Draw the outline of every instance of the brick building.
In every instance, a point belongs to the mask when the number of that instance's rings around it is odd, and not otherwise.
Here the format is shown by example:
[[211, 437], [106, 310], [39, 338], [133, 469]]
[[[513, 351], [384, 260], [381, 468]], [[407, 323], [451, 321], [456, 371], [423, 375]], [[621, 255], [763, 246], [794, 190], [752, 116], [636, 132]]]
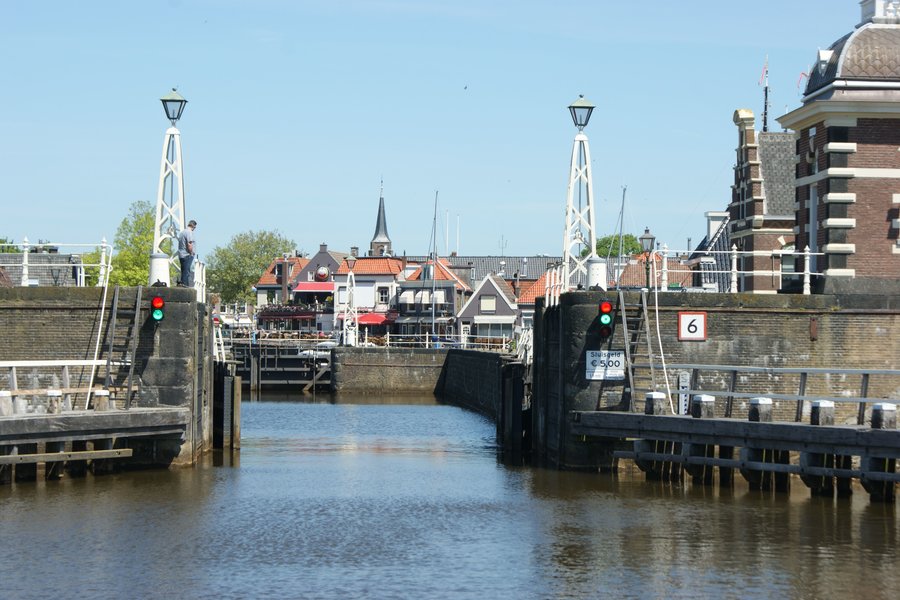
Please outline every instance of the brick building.
[[[738, 129], [738, 141], [732, 190], [732, 200], [728, 208], [728, 251], [733, 244], [741, 254], [738, 260], [738, 289], [745, 292], [774, 293], [781, 287], [781, 277], [772, 273], [780, 273], [785, 266], [792, 271], [793, 265], [783, 265], [771, 252], [791, 248], [794, 241], [794, 182], [793, 161], [794, 151], [793, 134], [784, 132], [755, 131], [753, 111], [738, 108], [734, 113], [733, 120]], [[716, 255], [727, 260], [728, 256]], [[766, 254], [749, 254], [759, 252]]]
[[814, 261], [812, 271], [823, 273], [814, 284], [814, 291], [829, 293], [843, 292], [896, 293], [900, 288], [900, 245], [898, 239], [900, 200], [900, 3], [896, 0], [862, 0], [862, 22], [850, 33], [840, 38], [827, 50], [820, 50], [808, 79], [802, 106], [778, 119], [783, 126], [794, 131], [796, 171], [795, 179], [796, 249], [824, 253]]

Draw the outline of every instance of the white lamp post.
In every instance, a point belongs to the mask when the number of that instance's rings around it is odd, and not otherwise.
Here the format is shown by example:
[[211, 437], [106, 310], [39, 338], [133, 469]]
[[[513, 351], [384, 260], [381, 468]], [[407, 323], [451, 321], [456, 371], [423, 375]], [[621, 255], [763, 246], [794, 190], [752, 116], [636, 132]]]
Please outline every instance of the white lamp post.
[[[593, 190], [588, 139], [583, 131], [589, 121], [594, 106], [581, 95], [569, 108], [573, 121], [578, 129], [573, 146], [567, 195], [566, 218], [563, 247], [563, 291], [574, 288], [577, 282], [588, 283], [588, 263], [596, 254], [595, 215], [593, 201]], [[582, 252], [585, 247], [587, 251], [583, 257]]]
[[[180, 133], [176, 125], [184, 110], [187, 101], [173, 87], [173, 91], [160, 99], [171, 125], [166, 132], [163, 147], [155, 215], [154, 240], [151, 252], [149, 280], [150, 286], [159, 281], [169, 286], [169, 264], [177, 264], [177, 235], [186, 226], [185, 215], [183, 169]], [[165, 246], [167, 240], [171, 240], [168, 250]]]
[[346, 258], [348, 267], [347, 284], [347, 300], [345, 304], [343, 318], [343, 337], [344, 345], [349, 346], [356, 346], [358, 338], [358, 311], [355, 305], [354, 293], [355, 291], [355, 277], [353, 271], [357, 258], [351, 255]]

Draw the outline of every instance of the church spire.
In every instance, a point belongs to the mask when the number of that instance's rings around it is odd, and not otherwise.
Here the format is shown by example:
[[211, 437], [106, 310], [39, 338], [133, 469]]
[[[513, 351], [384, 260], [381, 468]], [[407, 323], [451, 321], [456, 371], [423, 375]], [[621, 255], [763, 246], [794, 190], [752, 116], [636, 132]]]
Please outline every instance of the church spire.
[[391, 243], [387, 230], [383, 192], [383, 179], [382, 179], [376, 227], [375, 233], [370, 245], [370, 256], [384, 256], [392, 254]]

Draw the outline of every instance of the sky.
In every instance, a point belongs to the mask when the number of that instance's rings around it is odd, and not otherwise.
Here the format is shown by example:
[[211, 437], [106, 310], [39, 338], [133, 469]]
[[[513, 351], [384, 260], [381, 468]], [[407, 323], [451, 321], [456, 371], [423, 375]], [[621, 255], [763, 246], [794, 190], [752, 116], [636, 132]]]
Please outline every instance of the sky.
[[198, 221], [196, 237], [200, 257], [245, 231], [277, 230], [304, 252], [315, 253], [323, 242], [332, 250], [367, 249], [374, 233], [382, 179], [388, 228], [395, 254], [423, 255], [429, 251], [437, 195], [438, 252], [471, 255], [562, 255], [569, 164], [576, 130], [566, 107], [582, 94], [596, 106], [588, 127], [598, 237], [616, 233], [624, 192], [624, 232], [639, 236], [646, 227], [672, 250], [698, 244], [705, 234], [705, 212], [727, 210], [738, 134], [731, 117], [738, 107], [753, 110], [760, 128], [763, 106], [762, 70], [768, 59], [771, 131], [782, 130], [774, 118], [801, 105], [802, 77], [818, 52], [852, 30], [861, 18], [858, 0], [759, 0], [753, 3], [705, 0], [627, 2], [603, 0], [200, 0], [110, 1], [0, 0], [0, 122], [1, 238], [68, 243], [110, 242], [133, 201], [155, 201], [167, 121], [159, 99], [174, 86], [189, 101], [178, 125], [183, 145], [186, 217]]

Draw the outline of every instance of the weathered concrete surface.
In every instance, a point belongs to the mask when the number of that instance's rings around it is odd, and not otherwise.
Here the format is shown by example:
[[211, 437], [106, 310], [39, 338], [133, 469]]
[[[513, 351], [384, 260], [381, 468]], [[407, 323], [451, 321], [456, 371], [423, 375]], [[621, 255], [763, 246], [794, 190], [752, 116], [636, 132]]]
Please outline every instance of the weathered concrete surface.
[[446, 356], [448, 351], [441, 349], [400, 349], [394, 348], [340, 347], [332, 350], [332, 389], [337, 392], [360, 393], [413, 392], [436, 392]]

